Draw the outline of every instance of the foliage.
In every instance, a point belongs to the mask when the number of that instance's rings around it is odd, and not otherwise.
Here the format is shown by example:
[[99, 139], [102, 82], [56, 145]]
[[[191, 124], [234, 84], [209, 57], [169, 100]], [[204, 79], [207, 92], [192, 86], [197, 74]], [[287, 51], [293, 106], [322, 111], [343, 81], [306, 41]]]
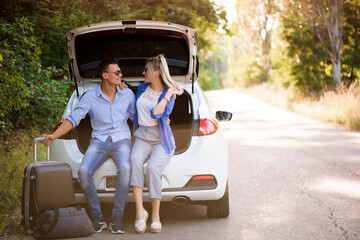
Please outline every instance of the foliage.
[[343, 50], [342, 59], [343, 77], [343, 81], [348, 85], [356, 81], [356, 79], [360, 79], [360, 6], [360, 0], [353, 0], [351, 1], [344, 1], [344, 23]]
[[37, 58], [40, 51], [36, 44], [37, 39], [31, 35], [33, 30], [31, 23], [25, 19], [20, 19], [14, 24], [8, 24], [0, 20], [0, 80], [1, 78], [0, 87], [0, 132], [4, 132], [6, 129], [6, 125], [10, 125], [12, 128], [12, 122], [7, 122], [7, 118], [10, 114], [12, 110], [19, 110], [24, 107], [28, 106], [27, 98], [31, 95], [30, 89], [28, 87], [28, 83], [25, 78], [25, 74], [30, 77], [36, 77], [38, 68]]
[[68, 57], [66, 40], [65, 39], [65, 33], [73, 28], [100, 21], [100, 17], [96, 15], [90, 15], [83, 11], [88, 1], [82, 0], [66, 0], [60, 1], [38, 0], [16, 0], [7, 3], [8, 12], [1, 17], [5, 19], [9, 22], [13, 22], [14, 18], [26, 17], [37, 27], [34, 28], [33, 35], [42, 40], [42, 45], [39, 44], [41, 51], [40, 57], [42, 66], [46, 67], [55, 66], [62, 69], [67, 62]]
[[229, 70], [228, 75], [229, 81], [231, 85], [237, 85], [243, 87], [247, 87], [251, 85], [261, 83], [266, 81], [267, 77], [266, 73], [262, 67], [258, 63], [256, 58], [253, 54], [249, 53], [244, 53], [237, 55], [233, 58], [229, 64]]
[[342, 42], [343, 30], [343, 1], [305, 0], [301, 0], [301, 6], [302, 12], [307, 21], [309, 27], [313, 33], [321, 43], [323, 47], [329, 55], [332, 62], [332, 76], [334, 85], [339, 85], [341, 82], [341, 62], [340, 55]]
[[270, 81], [273, 67], [271, 56], [273, 36], [276, 29], [277, 18], [279, 14], [277, 10], [278, 6], [276, 4], [277, 2], [266, 0], [258, 0], [254, 1], [250, 0], [246, 0], [242, 1], [237, 1], [236, 7], [237, 11], [237, 15], [231, 27], [231, 32], [234, 32], [232, 45], [233, 49], [233, 54], [229, 63], [229, 82], [243, 86], [247, 86], [258, 83]]
[[[205, 63], [204, 65], [200, 65], [200, 75], [199, 82], [203, 90], [208, 90], [219, 89], [223, 87], [222, 85], [223, 83], [222, 81], [223, 77], [221, 74], [217, 74], [216, 72], [210, 70], [214, 70], [208, 65], [212, 65], [212, 63], [217, 61], [220, 59], [214, 59], [214, 61], [203, 61], [201, 62]], [[201, 57], [200, 60], [201, 61]]]
[[[325, 26], [321, 27], [316, 21], [323, 21], [318, 19], [315, 21], [314, 13], [309, 12], [311, 7], [307, 11], [305, 8], [305, 0], [302, 5], [295, 1], [287, 0], [288, 4], [283, 12], [281, 21], [283, 26], [282, 31], [282, 36], [285, 41], [287, 48], [288, 56], [294, 78], [294, 84], [305, 93], [320, 93], [335, 87], [334, 82], [330, 80], [335, 78], [333, 71], [336, 58], [335, 50], [328, 50], [336, 48], [330, 45], [335, 43], [329, 40], [329, 36], [325, 35], [332, 34], [332, 30], [336, 32], [336, 28], [327, 31]], [[337, 17], [339, 21], [339, 25], [340, 36], [343, 29], [342, 48], [340, 57], [341, 65], [341, 79], [345, 80], [347, 86], [359, 79], [360, 55], [359, 56], [360, 40], [359, 10], [360, 0], [355, 1], [344, 1], [343, 6], [338, 6], [339, 14]], [[323, 14], [327, 11], [331, 11], [327, 14], [336, 14], [327, 8], [322, 8]], [[344, 28], [340, 24], [344, 24]]]
[[20, 19], [15, 19], [15, 23], [12, 24], [1, 22], [0, 32], [1, 37], [0, 41], [1, 53], [1, 63], [0, 77], [2, 80], [0, 84], [0, 113], [2, 117], [0, 124], [0, 135], [9, 134], [9, 130], [14, 129], [25, 128], [36, 125], [45, 127], [49, 124], [54, 124], [64, 106], [68, 92], [68, 83], [64, 77], [64, 70], [52, 68], [43, 69], [41, 65], [40, 55], [41, 51], [39, 46], [42, 41], [33, 35], [33, 24], [26, 18]]
[[[204, 0], [194, 0], [189, 4], [186, 0], [139, 1], [135, 0], [130, 2], [114, 0], [66, 0], [60, 1], [38, 0], [14, 0], [0, 3], [1, 39], [0, 63], [1, 67], [0, 74], [1, 80], [0, 115], [0, 136], [10, 129], [17, 129], [37, 125], [41, 126], [52, 125], [57, 121], [66, 102], [66, 98], [70, 93], [72, 88], [66, 79], [67, 74], [66, 70], [68, 57], [66, 40], [64, 36], [66, 32], [74, 28], [98, 22], [126, 19], [147, 19], [173, 22], [189, 26], [208, 33], [217, 29], [221, 20], [225, 21], [224, 11], [220, 7], [215, 11], [212, 1]], [[199, 49], [211, 46], [209, 37], [200, 37]]]
[[201, 50], [198, 55], [199, 57], [199, 83], [203, 90], [210, 90], [223, 88], [226, 83], [226, 76], [228, 64], [227, 60], [228, 56], [228, 47], [227, 49], [229, 39], [222, 37], [218, 36], [214, 36], [215, 40], [221, 44], [216, 46], [212, 46], [208, 51]]
[[[218, 6], [218, 11], [215, 10], [213, 2], [208, 0], [162, 0], [158, 1], [148, 0], [135, 0], [130, 3], [130, 8], [136, 11], [134, 17], [137, 18], [149, 20], [166, 21], [180, 24], [194, 28], [200, 32], [199, 37], [199, 48], [208, 47], [211, 41], [207, 38], [208, 34], [204, 34], [208, 31], [215, 32], [219, 26], [225, 27], [227, 21], [225, 17], [225, 12], [222, 8]], [[220, 25], [220, 21], [226, 22], [224, 25]]]
[[[360, 0], [338, 2], [336, 6], [333, 1], [311, 0], [296, 1], [292, 0], [280, 0], [274, 1], [262, 0], [250, 1], [236, 1], [237, 16], [231, 30], [233, 34], [233, 53], [230, 57], [228, 74], [230, 83], [243, 86], [264, 81], [282, 84], [286, 87], [292, 85], [299, 89], [302, 93], [319, 96], [325, 91], [335, 88], [334, 79], [338, 82], [338, 62], [341, 62], [341, 79], [348, 85], [358, 80], [360, 75], [360, 11]], [[337, 44], [337, 39], [341, 40], [342, 44]], [[343, 30], [343, 39], [339, 39]], [[337, 20], [340, 25], [333, 24]], [[322, 18], [317, 15], [321, 13]]]
[[270, 51], [270, 56], [272, 64], [272, 68], [269, 75], [269, 82], [273, 83], [277, 85], [279, 84], [285, 87], [285, 88], [289, 87], [295, 83], [297, 81], [292, 73], [292, 66], [289, 62], [288, 56], [289, 54], [289, 49], [283, 46], [280, 45]]
[[328, 56], [322, 45], [316, 38], [308, 26], [305, 18], [301, 14], [300, 12], [295, 9], [294, 11], [290, 11], [287, 15], [283, 15], [283, 21], [284, 27], [283, 36], [288, 44], [288, 53], [291, 63], [292, 74], [295, 78], [295, 86], [302, 90], [305, 93], [318, 92], [328, 86], [331, 86], [332, 82], [328, 69], [331, 65], [331, 61]]
[[[3, 6], [8, 12], [2, 12], [2, 17], [10, 22], [13, 21], [13, 16], [27, 16], [37, 27], [35, 30], [35, 35], [42, 39], [44, 44], [41, 47], [41, 62], [44, 67], [55, 66], [61, 69], [67, 62], [68, 56], [66, 43], [64, 35], [68, 31], [74, 28], [99, 22], [123, 20], [134, 20], [138, 19], [164, 21], [172, 22], [192, 27], [201, 32], [205, 32], [208, 30], [215, 31], [220, 24], [220, 20], [226, 22], [224, 10], [220, 8], [216, 12], [212, 3], [208, 0], [192, 0], [190, 3], [186, 0], [162, 0], [158, 1], [148, 0], [121, 1], [115, 0], [66, 0], [60, 1], [38, 0], [13, 0]], [[199, 34], [199, 48], [206, 47], [211, 43], [204, 34]]]

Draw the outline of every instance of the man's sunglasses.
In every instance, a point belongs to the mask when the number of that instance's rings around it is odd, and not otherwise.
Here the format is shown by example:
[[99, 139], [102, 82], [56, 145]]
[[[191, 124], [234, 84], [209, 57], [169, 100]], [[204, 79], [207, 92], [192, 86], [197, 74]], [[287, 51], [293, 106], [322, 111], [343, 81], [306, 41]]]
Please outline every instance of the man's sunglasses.
[[114, 72], [106, 72], [109, 73], [114, 73], [119, 76], [122, 72], [120, 71], [122, 70], [118, 70]]

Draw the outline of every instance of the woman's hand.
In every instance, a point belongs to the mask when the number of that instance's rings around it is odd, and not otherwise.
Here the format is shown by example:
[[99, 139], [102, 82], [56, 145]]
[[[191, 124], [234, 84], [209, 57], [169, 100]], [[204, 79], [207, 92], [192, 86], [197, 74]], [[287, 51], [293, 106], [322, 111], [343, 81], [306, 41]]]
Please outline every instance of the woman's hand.
[[170, 101], [171, 96], [176, 94], [175, 90], [171, 88], [169, 88], [166, 93], [164, 97], [169, 101]]
[[118, 85], [120, 89], [121, 90], [122, 90], [126, 88], [128, 88], [128, 86], [123, 82], [122, 82]]

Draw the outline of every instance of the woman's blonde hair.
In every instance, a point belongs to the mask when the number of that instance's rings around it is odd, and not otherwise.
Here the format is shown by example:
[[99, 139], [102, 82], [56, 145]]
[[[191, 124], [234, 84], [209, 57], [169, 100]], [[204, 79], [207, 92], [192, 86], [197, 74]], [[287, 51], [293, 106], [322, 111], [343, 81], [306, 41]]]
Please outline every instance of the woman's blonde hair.
[[158, 70], [159, 70], [160, 74], [160, 78], [162, 82], [162, 84], [166, 86], [167, 88], [171, 88], [174, 89], [177, 95], [181, 95], [183, 92], [183, 90], [177, 82], [172, 79], [170, 75], [169, 70], [165, 56], [161, 54], [155, 57], [151, 57], [146, 60], [145, 66], [148, 67], [151, 72]]

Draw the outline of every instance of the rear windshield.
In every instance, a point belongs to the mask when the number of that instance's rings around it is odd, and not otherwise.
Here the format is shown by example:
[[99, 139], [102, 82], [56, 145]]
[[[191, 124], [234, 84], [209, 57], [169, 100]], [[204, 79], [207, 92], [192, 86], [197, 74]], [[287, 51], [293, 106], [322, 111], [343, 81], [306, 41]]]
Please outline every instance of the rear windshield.
[[99, 63], [104, 59], [115, 59], [118, 63], [123, 73], [124, 77], [131, 77], [142, 76], [143, 71], [146, 58], [156, 56], [159, 54], [164, 54], [167, 60], [171, 75], [186, 75], [188, 72], [188, 65], [189, 57], [188, 44], [185, 37], [181, 33], [177, 33], [172, 31], [160, 30], [156, 30], [132, 29], [132, 31], [125, 31], [121, 30], [110, 30], [86, 34], [78, 36], [75, 40], [76, 58], [79, 69], [80, 75], [85, 78], [100, 78], [97, 70]]

